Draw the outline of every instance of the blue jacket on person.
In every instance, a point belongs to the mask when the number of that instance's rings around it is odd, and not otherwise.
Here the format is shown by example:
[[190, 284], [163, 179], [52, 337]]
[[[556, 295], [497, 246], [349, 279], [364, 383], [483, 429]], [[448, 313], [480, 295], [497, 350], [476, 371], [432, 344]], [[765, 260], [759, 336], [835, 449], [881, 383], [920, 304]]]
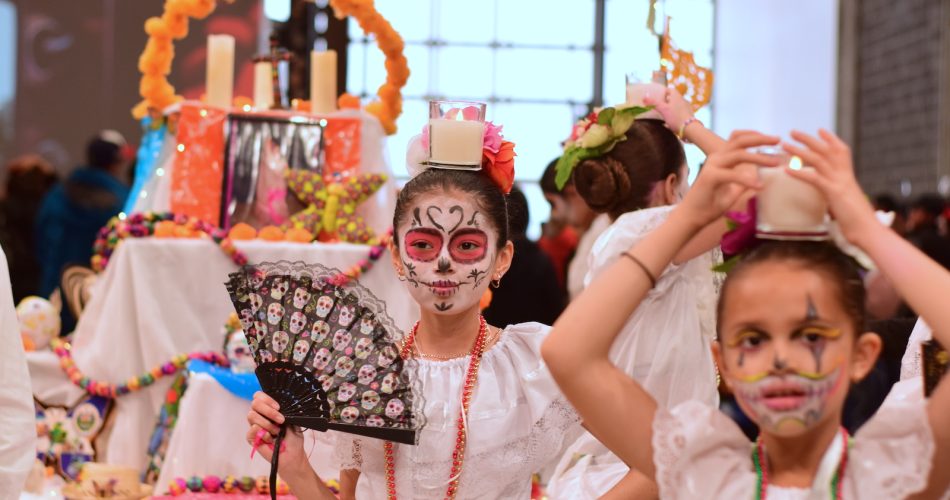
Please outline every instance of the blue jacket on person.
[[90, 265], [94, 243], [98, 230], [121, 211], [130, 189], [106, 170], [90, 167], [75, 170], [66, 181], [53, 187], [45, 196], [36, 220], [35, 232], [37, 259], [42, 268], [40, 286], [40, 296], [48, 296], [59, 285], [61, 273], [64, 267], [70, 264]]

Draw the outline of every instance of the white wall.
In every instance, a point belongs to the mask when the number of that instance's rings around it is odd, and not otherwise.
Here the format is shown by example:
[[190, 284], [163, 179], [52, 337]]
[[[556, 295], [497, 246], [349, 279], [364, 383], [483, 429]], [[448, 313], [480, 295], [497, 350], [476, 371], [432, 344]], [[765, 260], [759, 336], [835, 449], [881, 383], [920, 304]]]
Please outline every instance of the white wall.
[[723, 137], [737, 129], [753, 129], [786, 137], [792, 128], [814, 133], [820, 127], [833, 129], [835, 124], [837, 56], [838, 0], [717, 0], [716, 6], [715, 51], [715, 81], [713, 95], [713, 129]]

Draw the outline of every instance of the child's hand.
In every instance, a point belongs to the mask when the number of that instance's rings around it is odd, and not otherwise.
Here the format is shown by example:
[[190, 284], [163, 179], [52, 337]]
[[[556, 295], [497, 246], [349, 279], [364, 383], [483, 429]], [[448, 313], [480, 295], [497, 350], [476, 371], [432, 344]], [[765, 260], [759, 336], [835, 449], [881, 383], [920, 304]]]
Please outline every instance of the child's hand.
[[813, 167], [815, 171], [795, 170], [787, 170], [790, 175], [808, 183], [820, 190], [826, 199], [831, 213], [838, 223], [843, 234], [850, 242], [860, 247], [859, 237], [870, 229], [883, 227], [876, 219], [873, 208], [855, 178], [850, 148], [834, 134], [822, 128], [818, 138], [795, 130], [791, 133], [792, 138], [804, 145], [783, 144], [783, 149], [792, 154], [800, 157], [805, 165]]
[[757, 165], [778, 166], [779, 160], [776, 156], [750, 152], [747, 148], [775, 145], [779, 142], [778, 137], [765, 135], [754, 131], [738, 131], [733, 133], [723, 149], [709, 155], [696, 180], [677, 209], [682, 214], [699, 227], [705, 226], [721, 216], [745, 193], [759, 188]]
[[656, 111], [662, 116], [666, 125], [674, 134], [678, 134], [681, 130], [683, 124], [693, 116], [693, 111], [690, 105], [677, 90], [667, 87], [662, 95], [654, 95], [649, 93], [645, 95], [643, 101], [645, 106], [653, 106]]
[[[246, 436], [248, 443], [269, 462], [272, 460], [274, 441], [280, 430], [280, 425], [284, 423], [284, 417], [279, 411], [279, 405], [274, 399], [262, 392], [256, 392], [254, 396], [247, 418], [249, 426]], [[291, 426], [286, 432], [281, 448], [281, 458], [279, 462], [279, 472], [287, 479], [296, 475], [301, 475], [309, 470], [309, 462], [303, 446], [303, 436], [301, 430]]]

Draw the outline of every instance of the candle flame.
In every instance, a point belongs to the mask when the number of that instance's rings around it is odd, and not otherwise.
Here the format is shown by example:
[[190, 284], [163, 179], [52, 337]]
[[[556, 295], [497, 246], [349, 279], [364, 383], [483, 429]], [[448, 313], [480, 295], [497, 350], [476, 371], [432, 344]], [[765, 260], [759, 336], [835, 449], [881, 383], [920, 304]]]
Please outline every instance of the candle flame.
[[789, 169], [798, 171], [802, 169], [802, 161], [800, 157], [796, 156], [792, 156], [789, 163]]
[[184, 152], [185, 148], [185, 145], [181, 143], [177, 145], [177, 149], [179, 153]]

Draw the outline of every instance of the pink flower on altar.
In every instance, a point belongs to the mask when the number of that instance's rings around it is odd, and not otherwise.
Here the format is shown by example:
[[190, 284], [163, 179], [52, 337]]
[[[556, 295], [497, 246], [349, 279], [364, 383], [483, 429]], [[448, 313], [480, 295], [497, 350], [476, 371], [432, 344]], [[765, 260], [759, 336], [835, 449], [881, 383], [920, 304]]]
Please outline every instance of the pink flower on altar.
[[747, 212], [730, 212], [725, 215], [733, 226], [731, 230], [724, 234], [721, 243], [721, 249], [724, 255], [729, 257], [741, 254], [753, 248], [758, 242], [756, 235], [756, 201], [754, 197], [748, 201]]

